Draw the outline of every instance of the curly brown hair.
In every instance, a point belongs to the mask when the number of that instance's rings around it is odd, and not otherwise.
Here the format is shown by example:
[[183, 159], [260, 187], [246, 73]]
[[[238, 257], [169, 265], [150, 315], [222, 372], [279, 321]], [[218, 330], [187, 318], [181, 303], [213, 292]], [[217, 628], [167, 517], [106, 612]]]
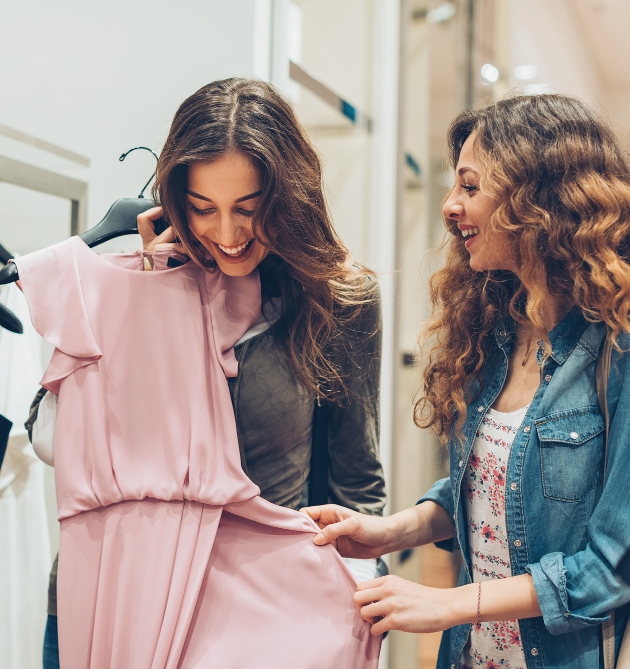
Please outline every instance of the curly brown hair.
[[186, 192], [189, 166], [196, 163], [208, 163], [232, 151], [237, 151], [249, 157], [261, 172], [263, 188], [253, 219], [254, 237], [271, 252], [260, 266], [261, 272], [272, 269], [281, 294], [283, 314], [276, 328], [277, 341], [304, 386], [313, 393], [340, 401], [346, 396], [346, 388], [337, 363], [329, 351], [330, 345], [361, 311], [361, 306], [376, 297], [376, 282], [368, 280], [369, 271], [360, 265], [348, 263], [348, 252], [334, 230], [323, 193], [322, 170], [320, 159], [289, 104], [275, 88], [265, 81], [232, 78], [208, 84], [186, 99], [177, 110], [159, 160], [153, 192], [154, 200], [163, 206], [165, 217], [173, 226], [186, 251], [194, 262], [212, 272], [217, 266], [189, 228]]
[[[630, 331], [630, 167], [627, 156], [610, 126], [592, 109], [579, 99], [559, 95], [513, 96], [480, 109], [461, 112], [448, 129], [450, 163], [455, 169], [465, 140], [475, 132], [473, 152], [481, 167], [480, 188], [497, 202], [489, 222], [490, 228], [508, 233], [517, 258], [519, 276], [507, 271], [472, 271], [455, 221], [445, 220], [447, 231], [452, 235], [446, 243], [446, 265], [429, 279], [433, 312], [422, 339], [429, 344], [423, 376], [424, 386], [415, 400], [415, 419], [417, 426], [433, 428], [444, 443], [453, 432], [460, 435], [474, 387], [479, 392], [482, 368], [491, 350], [491, 334], [501, 318], [508, 315], [518, 322], [528, 322], [544, 330], [543, 305], [549, 293], [560, 298], [566, 305], [576, 304], [589, 322], [605, 321], [615, 342], [621, 331]], [[548, 337], [546, 355], [550, 354]]]

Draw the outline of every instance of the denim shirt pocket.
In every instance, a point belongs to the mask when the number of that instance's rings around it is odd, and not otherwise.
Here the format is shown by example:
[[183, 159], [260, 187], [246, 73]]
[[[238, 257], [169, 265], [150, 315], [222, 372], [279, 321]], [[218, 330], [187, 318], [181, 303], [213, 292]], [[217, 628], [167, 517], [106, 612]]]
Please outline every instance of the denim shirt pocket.
[[570, 410], [555, 412], [534, 421], [540, 445], [543, 492], [544, 496], [550, 499], [566, 502], [576, 502], [581, 500], [597, 485], [603, 481], [604, 421], [598, 407], [588, 406]]

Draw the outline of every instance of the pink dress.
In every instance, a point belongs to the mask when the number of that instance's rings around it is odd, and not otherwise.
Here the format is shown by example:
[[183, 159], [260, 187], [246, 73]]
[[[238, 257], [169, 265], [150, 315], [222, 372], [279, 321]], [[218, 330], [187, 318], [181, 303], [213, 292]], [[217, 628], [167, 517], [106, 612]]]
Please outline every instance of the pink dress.
[[314, 525], [301, 514], [266, 502], [241, 468], [235, 421], [226, 378], [238, 373], [232, 346], [260, 315], [260, 287], [257, 275], [234, 277], [204, 271], [191, 263], [157, 272], [143, 272], [139, 253], [108, 259], [91, 251], [77, 236], [65, 242], [17, 259], [21, 287], [28, 301], [35, 329], [56, 348], [41, 384], [59, 396], [55, 438], [55, 472], [61, 535], [58, 586], [60, 664], [65, 669], [324, 669], [376, 669], [380, 644], [352, 603], [355, 581], [333, 548], [313, 545]]

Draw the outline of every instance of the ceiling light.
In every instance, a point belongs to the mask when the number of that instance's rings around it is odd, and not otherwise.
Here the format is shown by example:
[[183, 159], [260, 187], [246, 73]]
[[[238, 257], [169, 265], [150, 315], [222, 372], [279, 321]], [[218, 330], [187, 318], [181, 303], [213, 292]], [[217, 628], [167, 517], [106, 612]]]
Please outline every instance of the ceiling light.
[[441, 23], [450, 20], [455, 14], [457, 10], [457, 5], [453, 2], [444, 2], [434, 9], [426, 13], [426, 20], [430, 23]]
[[533, 64], [527, 64], [523, 65], [519, 65], [514, 68], [513, 72], [515, 79], [520, 80], [530, 80], [535, 78], [538, 73], [538, 69], [537, 65]]
[[482, 78], [491, 83], [495, 83], [499, 78], [499, 71], [493, 64], [487, 63], [482, 66], [480, 71]]
[[523, 93], [526, 95], [537, 95], [553, 93], [555, 92], [553, 88], [549, 84], [545, 83], [535, 83], [524, 86]]

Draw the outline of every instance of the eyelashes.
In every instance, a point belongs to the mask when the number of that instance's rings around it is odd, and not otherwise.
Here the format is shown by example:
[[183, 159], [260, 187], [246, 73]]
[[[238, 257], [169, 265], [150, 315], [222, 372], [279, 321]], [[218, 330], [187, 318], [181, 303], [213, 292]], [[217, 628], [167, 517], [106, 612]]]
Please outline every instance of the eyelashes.
[[189, 210], [195, 214], [200, 216], [204, 216], [207, 215], [213, 211], [212, 209], [204, 209], [206, 210], [199, 209], [192, 204], [193, 203], [188, 203]]
[[[199, 216], [206, 216], [213, 213], [217, 210], [213, 207], [206, 209], [199, 209], [189, 202], [188, 205], [190, 211]], [[250, 218], [254, 216], [255, 210], [250, 210], [239, 208], [235, 211], [241, 215]]]

